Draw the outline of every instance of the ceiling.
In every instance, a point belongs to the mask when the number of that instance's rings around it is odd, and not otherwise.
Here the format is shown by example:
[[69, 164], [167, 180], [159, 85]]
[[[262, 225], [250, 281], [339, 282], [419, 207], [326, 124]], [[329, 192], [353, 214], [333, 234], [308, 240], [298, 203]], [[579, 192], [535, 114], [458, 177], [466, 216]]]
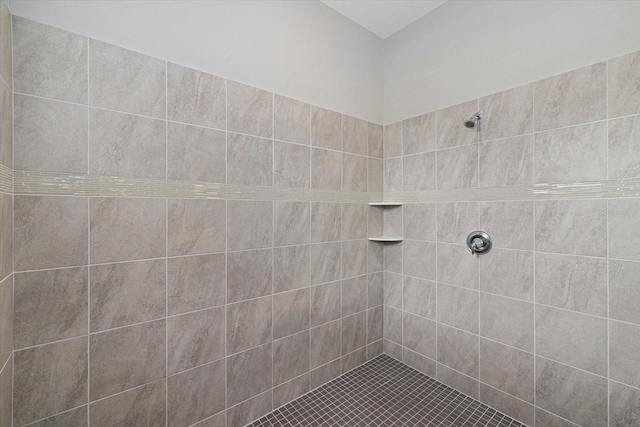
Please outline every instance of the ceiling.
[[444, 4], [448, 0], [319, 0], [323, 3], [370, 31], [383, 39], [390, 36]]

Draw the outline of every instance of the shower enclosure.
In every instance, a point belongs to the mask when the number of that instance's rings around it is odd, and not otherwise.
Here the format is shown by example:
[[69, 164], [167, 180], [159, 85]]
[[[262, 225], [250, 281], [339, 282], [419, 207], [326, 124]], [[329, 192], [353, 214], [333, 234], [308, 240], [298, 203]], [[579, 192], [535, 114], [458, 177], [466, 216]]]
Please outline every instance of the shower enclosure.
[[640, 52], [629, 53], [528, 83], [385, 124], [296, 99], [265, 86], [260, 88], [137, 51], [9, 13], [1, 1], [0, 30], [0, 426], [212, 426], [275, 425], [276, 417], [297, 414], [310, 426], [311, 408], [332, 408], [329, 425], [426, 425], [427, 419], [447, 425], [473, 420], [476, 425], [623, 427], [640, 426], [640, 144]]

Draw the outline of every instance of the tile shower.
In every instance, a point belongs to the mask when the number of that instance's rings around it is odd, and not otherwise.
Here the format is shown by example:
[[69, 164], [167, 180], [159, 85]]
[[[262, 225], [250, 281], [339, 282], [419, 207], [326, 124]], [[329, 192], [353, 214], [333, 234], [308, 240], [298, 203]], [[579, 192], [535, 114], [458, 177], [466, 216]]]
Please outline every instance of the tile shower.
[[[0, 426], [242, 426], [369, 361], [380, 364], [383, 353], [529, 426], [640, 426], [640, 290], [640, 203], [637, 198], [640, 148], [640, 54], [630, 54], [383, 127], [372, 123], [15, 16], [0, 4]], [[478, 229], [489, 231], [495, 241], [491, 253], [473, 257], [464, 243], [468, 232]], [[478, 129], [466, 129], [461, 123], [477, 111], [484, 111]], [[381, 244], [368, 237], [402, 236], [402, 243]], [[367, 204], [384, 201], [403, 205], [383, 208]]]

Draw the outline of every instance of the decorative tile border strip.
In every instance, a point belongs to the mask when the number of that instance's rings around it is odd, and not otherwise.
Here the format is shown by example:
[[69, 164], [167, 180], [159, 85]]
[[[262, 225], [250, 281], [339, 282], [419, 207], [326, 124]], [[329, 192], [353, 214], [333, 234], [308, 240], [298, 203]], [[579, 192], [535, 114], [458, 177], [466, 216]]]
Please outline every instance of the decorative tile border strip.
[[530, 200], [569, 199], [602, 198], [635, 198], [640, 197], [640, 177], [634, 178], [585, 182], [563, 183], [542, 183], [529, 186], [509, 186], [485, 188], [474, 188], [405, 192], [392, 192], [384, 194], [384, 201], [410, 203], [472, 201], [507, 201]]
[[14, 184], [14, 173], [12, 169], [6, 166], [0, 164], [0, 192], [9, 194], [13, 194]]
[[240, 185], [202, 182], [108, 176], [24, 171], [14, 171], [14, 193], [21, 195], [60, 195], [102, 197], [138, 197], [171, 198], [226, 199], [336, 202], [353, 203], [366, 203], [382, 201], [382, 193], [372, 193], [345, 191], [329, 191], [314, 189]]
[[585, 182], [563, 183], [543, 183], [530, 186], [509, 186], [485, 188], [474, 188], [385, 193], [377, 192], [329, 191], [316, 189], [242, 185], [187, 181], [137, 178], [46, 172], [14, 171], [0, 164], [0, 191], [22, 195], [60, 195], [102, 197], [200, 198], [204, 199], [306, 201], [348, 203], [369, 203], [381, 201], [411, 203], [469, 201], [501, 201], [599, 198], [640, 198], [640, 177], [633, 178]]

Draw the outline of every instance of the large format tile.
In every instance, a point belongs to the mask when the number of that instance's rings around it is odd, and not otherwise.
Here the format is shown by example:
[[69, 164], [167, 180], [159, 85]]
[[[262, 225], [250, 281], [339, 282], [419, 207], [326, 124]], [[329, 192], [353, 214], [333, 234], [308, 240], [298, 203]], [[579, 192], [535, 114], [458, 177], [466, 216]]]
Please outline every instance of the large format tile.
[[530, 403], [534, 402], [534, 358], [533, 354], [524, 352], [489, 340], [482, 339], [480, 345], [480, 380], [490, 385]]
[[423, 279], [432, 280], [436, 280], [436, 244], [432, 242], [406, 241], [403, 244], [402, 266], [404, 274]]
[[437, 346], [437, 326], [436, 322], [406, 313], [404, 313], [402, 326], [403, 332], [403, 346], [422, 355], [435, 360], [437, 356], [436, 350]]
[[277, 408], [305, 394], [309, 391], [309, 375], [306, 373], [302, 375], [278, 386], [273, 388], [273, 406]]
[[219, 183], [225, 183], [226, 177], [226, 132], [169, 122], [167, 126], [167, 179], [191, 181], [201, 181]]
[[311, 307], [310, 318], [311, 326], [317, 326], [340, 318], [341, 314], [341, 284], [339, 281], [311, 287]]
[[227, 126], [229, 131], [264, 137], [272, 137], [273, 105], [273, 97], [272, 93], [268, 92], [246, 85], [232, 81], [227, 81]]
[[239, 134], [227, 133], [227, 184], [233, 184], [271, 186], [273, 183], [273, 142], [269, 139]]
[[14, 334], [20, 333], [14, 330], [14, 323], [18, 320], [14, 318], [14, 282], [13, 277], [8, 277], [0, 283], [0, 369], [11, 355], [15, 347], [14, 342]]
[[310, 350], [309, 330], [280, 339], [273, 342], [273, 385], [279, 385], [285, 382], [309, 371]]
[[377, 307], [367, 310], [367, 339], [368, 347], [367, 351], [369, 360], [370, 356], [370, 348], [380, 342], [384, 335], [384, 311], [383, 306], [377, 306]]
[[231, 406], [246, 400], [267, 390], [272, 387], [272, 344], [267, 344], [227, 358], [227, 407]]
[[437, 128], [436, 125], [436, 113], [429, 113], [409, 119], [403, 121], [403, 155], [407, 155], [431, 151], [435, 151], [437, 146], [436, 137]]
[[166, 126], [164, 121], [129, 114], [125, 114], [99, 109], [90, 109], [90, 127], [89, 138], [90, 156], [89, 173], [96, 175], [103, 175], [163, 179], [166, 175]]
[[343, 114], [342, 119], [342, 151], [366, 156], [368, 152], [368, 124], [366, 121], [349, 116]]
[[533, 84], [518, 87], [490, 95], [479, 100], [479, 110], [483, 112], [483, 117], [480, 123], [480, 137], [484, 141], [516, 136], [533, 132]]
[[166, 384], [165, 380], [160, 380], [93, 403], [90, 406], [91, 426], [103, 427], [145, 425], [164, 425], [166, 421]]
[[13, 417], [15, 425], [23, 425], [58, 413], [75, 407], [87, 402], [87, 377], [88, 373], [87, 358], [87, 340], [85, 336], [71, 340], [28, 349], [16, 352], [14, 356]]
[[273, 279], [274, 293], [301, 288], [309, 286], [311, 282], [310, 273], [310, 246], [293, 246], [278, 248], [274, 248]]
[[13, 195], [4, 193], [0, 193], [0, 217], [2, 221], [0, 224], [0, 281], [10, 275], [14, 269], [14, 244], [13, 239], [14, 229], [13, 212], [14, 210]]
[[384, 192], [401, 192], [403, 185], [403, 157], [398, 157], [384, 160], [383, 167], [383, 188]]
[[167, 366], [169, 375], [207, 363], [224, 357], [226, 333], [225, 324], [225, 311], [224, 306], [168, 318], [167, 323]]
[[480, 335], [487, 338], [533, 353], [534, 345], [534, 308], [532, 303], [486, 294], [481, 294], [480, 299]]
[[231, 200], [227, 202], [227, 250], [231, 251], [262, 248], [272, 246], [273, 222], [273, 203], [268, 201], [241, 201]]
[[[613, 258], [633, 260], [640, 260], [640, 226], [640, 200], [634, 199], [620, 199], [608, 201], [608, 217], [609, 257]], [[592, 235], [591, 238], [600, 237], [599, 235]]]
[[384, 157], [387, 158], [402, 156], [403, 152], [403, 144], [402, 140], [403, 136], [403, 122], [402, 121], [387, 125], [384, 126], [383, 137], [383, 147]]
[[[437, 203], [437, 242], [449, 243], [464, 244], [469, 233], [478, 228], [479, 208], [477, 202], [453, 202], [449, 203]], [[432, 217], [426, 222], [429, 223], [434, 222]], [[422, 227], [429, 227], [426, 223]], [[435, 224], [430, 227], [435, 227]]]
[[475, 144], [467, 146], [438, 151], [437, 156], [437, 189], [473, 188], [478, 186], [478, 145]]
[[341, 319], [310, 329], [310, 368], [314, 369], [340, 357], [341, 353]]
[[[538, 251], [594, 256], [607, 256], [607, 202], [603, 200], [558, 200], [554, 201], [535, 201], [535, 246]], [[585, 239], [585, 235], [590, 237]]]
[[272, 293], [272, 273], [273, 269], [272, 264], [273, 257], [271, 249], [227, 253], [227, 294], [226, 298], [228, 303], [269, 295]]
[[[14, 279], [14, 328], [13, 332], [14, 342], [13, 346], [18, 349], [45, 343], [83, 335], [87, 333], [88, 278], [87, 269], [83, 267], [67, 269], [50, 270], [15, 274]], [[2, 292], [3, 301], [6, 292]]]
[[379, 159], [383, 159], [383, 126], [372, 123], [368, 123], [368, 156]]
[[341, 119], [341, 114], [312, 105], [311, 110], [311, 144], [315, 146], [339, 151], [342, 150]]
[[89, 79], [90, 105], [118, 111], [160, 118], [165, 118], [166, 101], [166, 62], [158, 59], [112, 45], [91, 39], [89, 43]]
[[525, 135], [494, 141], [479, 143], [479, 172], [478, 183], [479, 187], [497, 187], [511, 185], [527, 185], [533, 183], [533, 163], [534, 159], [533, 148], [533, 135]]
[[166, 363], [165, 359], [166, 345], [166, 325], [164, 320], [160, 320], [105, 332], [90, 336], [90, 396], [92, 401], [162, 378], [166, 375]]
[[354, 240], [352, 241], [346, 241], [342, 243], [342, 277], [345, 278], [357, 276], [366, 274], [367, 270], [367, 264], [368, 240]]
[[607, 320], [579, 313], [542, 306], [536, 306], [536, 354], [563, 363], [604, 376], [607, 372]]
[[[36, 171], [80, 173], [87, 173], [88, 112], [86, 107], [68, 103], [22, 95], [14, 95], [14, 167], [18, 169]], [[3, 138], [8, 138], [9, 134], [5, 137], [3, 129]]]
[[[88, 42], [86, 37], [16, 16], [12, 16], [13, 28], [13, 90], [17, 92], [85, 104], [87, 103], [88, 84], [87, 57]], [[3, 72], [3, 77], [8, 78]]]
[[[466, 245], [461, 245], [443, 244], [439, 243], [437, 246], [438, 255], [437, 260], [437, 277], [439, 282], [474, 289], [478, 289], [478, 275], [479, 271], [478, 256], [471, 255], [470, 251]], [[427, 277], [428, 279], [435, 280], [435, 277]], [[435, 257], [435, 255], [430, 255], [430, 257]]]
[[250, 348], [265, 344], [271, 341], [273, 332], [272, 333], [273, 306], [271, 297], [263, 297], [233, 304], [227, 306], [227, 354], [237, 353]]
[[341, 205], [338, 203], [331, 203], [311, 202], [311, 242], [316, 243], [321, 243], [331, 241], [336, 241], [341, 239]]
[[479, 397], [479, 382], [473, 378], [463, 374], [442, 364], [438, 363], [437, 366], [437, 374], [436, 378], [441, 382], [473, 398], [478, 399]]
[[640, 390], [633, 388], [614, 382], [610, 382], [610, 407], [609, 411], [610, 417], [610, 426], [615, 427], [636, 427], [640, 426]]
[[342, 157], [343, 153], [315, 148], [312, 151], [311, 169], [312, 167], [311, 182], [311, 187], [324, 190], [340, 191], [342, 183], [341, 173]]
[[171, 63], [167, 63], [167, 119], [170, 120], [221, 129], [225, 129], [226, 113], [226, 87], [224, 79], [195, 70]]
[[536, 284], [536, 302], [549, 305], [601, 316], [607, 316], [607, 260], [603, 258], [592, 258], [539, 253], [536, 256], [535, 276]]
[[607, 105], [606, 92], [606, 64], [603, 62], [548, 78], [534, 83], [534, 98], [535, 130], [538, 131], [591, 122], [606, 118]]
[[480, 276], [479, 281], [480, 290], [482, 291], [524, 300], [533, 301], [534, 297], [534, 252], [524, 251], [505, 250], [496, 248], [491, 250], [491, 252], [482, 256], [479, 261], [479, 272]]
[[437, 291], [435, 282], [409, 277], [403, 277], [403, 307], [405, 311], [424, 317], [435, 320], [436, 314], [436, 295]]
[[607, 179], [607, 123], [601, 122], [597, 123], [539, 133], [535, 134], [534, 151], [534, 182], [538, 183], [594, 181]]
[[613, 260], [609, 260], [609, 316], [614, 319], [640, 324], [640, 312], [638, 308], [640, 305], [640, 289], [637, 285], [637, 278], [640, 277], [640, 263]]
[[640, 373], [638, 369], [638, 364], [640, 360], [640, 326], [615, 321], [611, 321], [609, 327], [609, 349], [610, 379], [640, 388]]
[[273, 185], [277, 187], [295, 187], [310, 188], [310, 171], [311, 165], [310, 152], [310, 148], [305, 146], [278, 141], [274, 141], [273, 146], [274, 155], [273, 172]]
[[225, 254], [216, 254], [212, 255], [194, 256], [167, 259], [167, 295], [168, 315], [176, 314], [225, 304], [226, 286], [226, 269]]
[[478, 378], [479, 362], [479, 341], [477, 336], [466, 332], [438, 324], [437, 347], [437, 353], [438, 361], [464, 374], [474, 378]]
[[59, 414], [45, 419], [30, 425], [30, 427], [64, 427], [68, 426], [81, 427], [87, 427], [89, 422], [88, 418], [88, 404]]
[[227, 427], [242, 427], [272, 411], [273, 397], [273, 392], [270, 390], [228, 409], [227, 412]]
[[225, 409], [225, 363], [221, 360], [169, 377], [167, 385], [167, 404], [168, 426], [185, 427], [204, 419]]
[[13, 67], [12, 62], [12, 48], [13, 44], [12, 39], [12, 16], [8, 7], [8, 1], [4, 0], [0, 4], [0, 76], [7, 84], [9, 88], [13, 87], [12, 80], [12, 71]]
[[438, 149], [446, 148], [469, 144], [477, 141], [478, 137], [478, 127], [471, 129], [464, 127], [464, 121], [467, 120], [478, 111], [478, 100], [473, 100], [437, 111], [437, 135], [438, 139], [437, 143]]
[[402, 207], [403, 221], [403, 236], [405, 239], [420, 240], [435, 241], [437, 237], [436, 226], [436, 204], [432, 203], [422, 203], [418, 204], [407, 204]]
[[526, 425], [533, 425], [534, 421], [534, 406], [499, 390], [482, 383], [480, 385], [480, 401], [521, 422], [526, 423]]
[[403, 157], [402, 172], [403, 179], [402, 184], [403, 191], [412, 191], [435, 190], [436, 186], [436, 155], [433, 151], [429, 153], [422, 153]]
[[226, 247], [226, 202], [222, 200], [173, 199], [168, 201], [168, 256], [191, 255], [218, 252], [224, 252]]
[[274, 201], [274, 207], [275, 215], [274, 246], [285, 246], [309, 243], [310, 235], [310, 203], [306, 202], [280, 201]]
[[278, 294], [273, 296], [273, 339], [277, 339], [309, 328], [310, 310], [310, 291], [307, 289], [302, 289]]
[[478, 333], [479, 321], [479, 295], [478, 291], [461, 288], [442, 284], [437, 284], [437, 292], [438, 322], [451, 326], [476, 334]]
[[274, 138], [276, 139], [310, 145], [310, 129], [311, 125], [310, 110], [310, 105], [303, 102], [276, 94], [274, 100]]
[[534, 232], [533, 228], [534, 216], [534, 207], [533, 202], [524, 201], [520, 202], [513, 201], [511, 202], [480, 202], [480, 217], [479, 222], [481, 230], [487, 230], [492, 237], [494, 247], [501, 248], [532, 250], [534, 246], [533, 241]]
[[614, 120], [608, 121], [608, 170], [609, 178], [632, 178], [637, 177], [640, 173], [640, 145], [638, 142], [640, 139], [640, 116], [635, 116]]
[[147, 198], [91, 198], [90, 203], [91, 239], [90, 243], [91, 263], [101, 263], [152, 258], [166, 256], [166, 205], [164, 200]]
[[599, 427], [607, 424], [607, 380], [603, 378], [545, 359], [536, 357], [536, 404], [540, 407], [584, 427]]
[[345, 153], [342, 156], [343, 161], [342, 168], [342, 187], [343, 191], [351, 191], [366, 192], [368, 183], [367, 173], [368, 161], [367, 157]]
[[367, 344], [367, 339], [366, 335], [367, 331], [367, 321], [366, 312], [362, 311], [362, 312], [342, 318], [342, 354], [345, 355], [361, 348]]
[[16, 271], [82, 265], [87, 263], [87, 241], [88, 237], [87, 199], [79, 197], [14, 196], [14, 267]]
[[608, 61], [608, 101], [609, 117], [617, 117], [640, 113], [640, 74], [638, 70], [640, 67], [640, 53], [634, 52]]
[[91, 331], [99, 331], [165, 317], [166, 303], [166, 263], [163, 259], [139, 262], [108, 264], [93, 266], [90, 269], [91, 296], [90, 305]]
[[365, 275], [341, 281], [342, 282], [342, 316], [350, 315], [365, 310], [367, 307], [367, 293], [368, 277]]
[[331, 243], [317, 244], [311, 246], [311, 279], [313, 284], [316, 284], [335, 281], [340, 279], [342, 275], [341, 270], [342, 250], [340, 241]]
[[348, 240], [363, 239], [367, 238], [367, 221], [368, 207], [366, 204], [348, 203], [344, 203], [342, 206], [342, 240]]

